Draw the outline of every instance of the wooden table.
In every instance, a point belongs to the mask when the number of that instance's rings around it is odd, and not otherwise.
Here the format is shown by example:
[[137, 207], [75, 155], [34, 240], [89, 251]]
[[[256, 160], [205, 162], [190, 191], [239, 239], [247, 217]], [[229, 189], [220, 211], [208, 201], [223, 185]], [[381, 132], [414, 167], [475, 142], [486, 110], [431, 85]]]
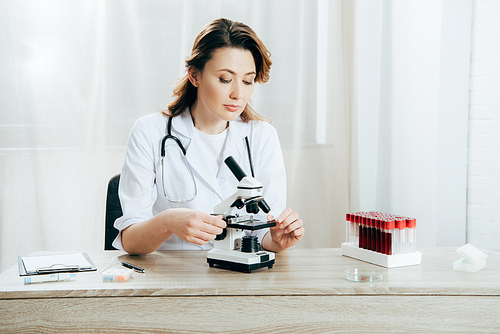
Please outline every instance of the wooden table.
[[[97, 272], [77, 274], [77, 280], [70, 282], [55, 282], [24, 285], [15, 265], [0, 275], [0, 332], [79, 332], [108, 331], [129, 332], [136, 331], [149, 332], [217, 333], [292, 332], [296, 333], [348, 331], [369, 332], [500, 332], [500, 263], [489, 258], [487, 267], [477, 273], [452, 271], [452, 262], [460, 258], [453, 248], [422, 248], [422, 265], [387, 269], [342, 256], [340, 249], [303, 249], [289, 250], [278, 254], [273, 269], [263, 268], [249, 274], [208, 267], [205, 251], [160, 251], [144, 256], [130, 256], [118, 251], [88, 252], [98, 269]], [[145, 274], [134, 274], [134, 278], [126, 282], [103, 282], [99, 272], [115, 257], [147, 269]], [[344, 279], [344, 271], [351, 268], [371, 268], [383, 271], [383, 281], [371, 283], [356, 283]]]

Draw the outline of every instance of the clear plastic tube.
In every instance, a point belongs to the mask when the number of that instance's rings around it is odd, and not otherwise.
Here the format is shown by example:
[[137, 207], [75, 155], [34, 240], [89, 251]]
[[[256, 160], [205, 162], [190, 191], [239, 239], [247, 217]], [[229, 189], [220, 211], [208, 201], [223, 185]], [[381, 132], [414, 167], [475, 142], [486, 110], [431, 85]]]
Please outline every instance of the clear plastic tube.
[[416, 251], [416, 219], [414, 218], [407, 218], [406, 221], [406, 229], [407, 233], [406, 237], [407, 251], [408, 253], [412, 253]]
[[349, 230], [349, 243], [352, 245], [356, 244], [355, 243], [355, 223], [353, 219], [350, 219]]
[[406, 220], [404, 219], [398, 218], [395, 220], [396, 242], [396, 248], [394, 254], [401, 254], [406, 252], [406, 238], [405, 234], [406, 226]]
[[355, 219], [353, 219], [354, 227], [354, 246], [359, 247], [359, 221]]
[[372, 224], [372, 220], [370, 217], [366, 217], [367, 233], [367, 249], [373, 251], [374, 237], [374, 233]]
[[387, 239], [386, 234], [386, 222], [382, 219], [379, 220], [380, 224], [380, 251], [382, 254], [386, 254], [386, 250], [387, 246], [386, 243]]
[[390, 255], [394, 254], [393, 253], [393, 241], [395, 226], [395, 221], [388, 218], [387, 218], [385, 222], [386, 234], [386, 253], [384, 254]]
[[356, 216], [357, 221], [358, 219], [359, 229], [359, 247], [362, 248], [366, 248], [366, 231], [365, 222], [364, 222], [362, 217], [358, 216]]
[[351, 214], [347, 213], [346, 216], [346, 242], [350, 244], [351, 243], [350, 236], [350, 224]]

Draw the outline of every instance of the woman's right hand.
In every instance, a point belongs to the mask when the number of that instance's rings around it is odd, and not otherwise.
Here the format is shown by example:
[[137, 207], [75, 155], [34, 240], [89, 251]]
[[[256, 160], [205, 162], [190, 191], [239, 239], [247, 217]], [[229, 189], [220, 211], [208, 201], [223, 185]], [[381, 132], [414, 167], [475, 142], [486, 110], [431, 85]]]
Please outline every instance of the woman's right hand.
[[175, 234], [180, 238], [188, 242], [199, 245], [203, 245], [210, 241], [215, 239], [217, 235], [221, 234], [226, 226], [225, 221], [219, 216], [215, 216], [196, 210], [184, 208], [176, 208], [163, 211], [166, 226], [169, 231]]
[[147, 254], [154, 251], [166, 240], [173, 234], [188, 242], [199, 245], [203, 245], [210, 241], [215, 239], [217, 235], [222, 233], [226, 225], [225, 221], [219, 216], [213, 216], [203, 212], [191, 209], [183, 208], [177, 208], [173, 209], [168, 209], [149, 219], [143, 222], [134, 224], [122, 230], [122, 246], [129, 254]]

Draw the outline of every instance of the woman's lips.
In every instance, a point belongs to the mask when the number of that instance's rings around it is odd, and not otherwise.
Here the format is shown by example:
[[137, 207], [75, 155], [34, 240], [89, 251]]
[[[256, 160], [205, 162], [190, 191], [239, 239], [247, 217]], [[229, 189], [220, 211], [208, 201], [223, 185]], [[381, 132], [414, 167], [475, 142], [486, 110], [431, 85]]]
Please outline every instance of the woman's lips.
[[239, 111], [240, 107], [239, 105], [224, 105], [225, 109], [232, 112], [236, 112]]

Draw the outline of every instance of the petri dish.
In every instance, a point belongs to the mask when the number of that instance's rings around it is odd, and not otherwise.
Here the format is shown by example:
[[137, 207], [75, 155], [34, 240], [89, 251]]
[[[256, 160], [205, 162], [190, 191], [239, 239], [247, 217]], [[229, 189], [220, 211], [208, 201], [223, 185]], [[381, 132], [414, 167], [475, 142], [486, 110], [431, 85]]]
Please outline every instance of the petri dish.
[[382, 272], [378, 270], [370, 269], [364, 269], [352, 268], [354, 269], [349, 269], [345, 271], [345, 279], [349, 281], [362, 283], [375, 282], [380, 281], [382, 278]]

